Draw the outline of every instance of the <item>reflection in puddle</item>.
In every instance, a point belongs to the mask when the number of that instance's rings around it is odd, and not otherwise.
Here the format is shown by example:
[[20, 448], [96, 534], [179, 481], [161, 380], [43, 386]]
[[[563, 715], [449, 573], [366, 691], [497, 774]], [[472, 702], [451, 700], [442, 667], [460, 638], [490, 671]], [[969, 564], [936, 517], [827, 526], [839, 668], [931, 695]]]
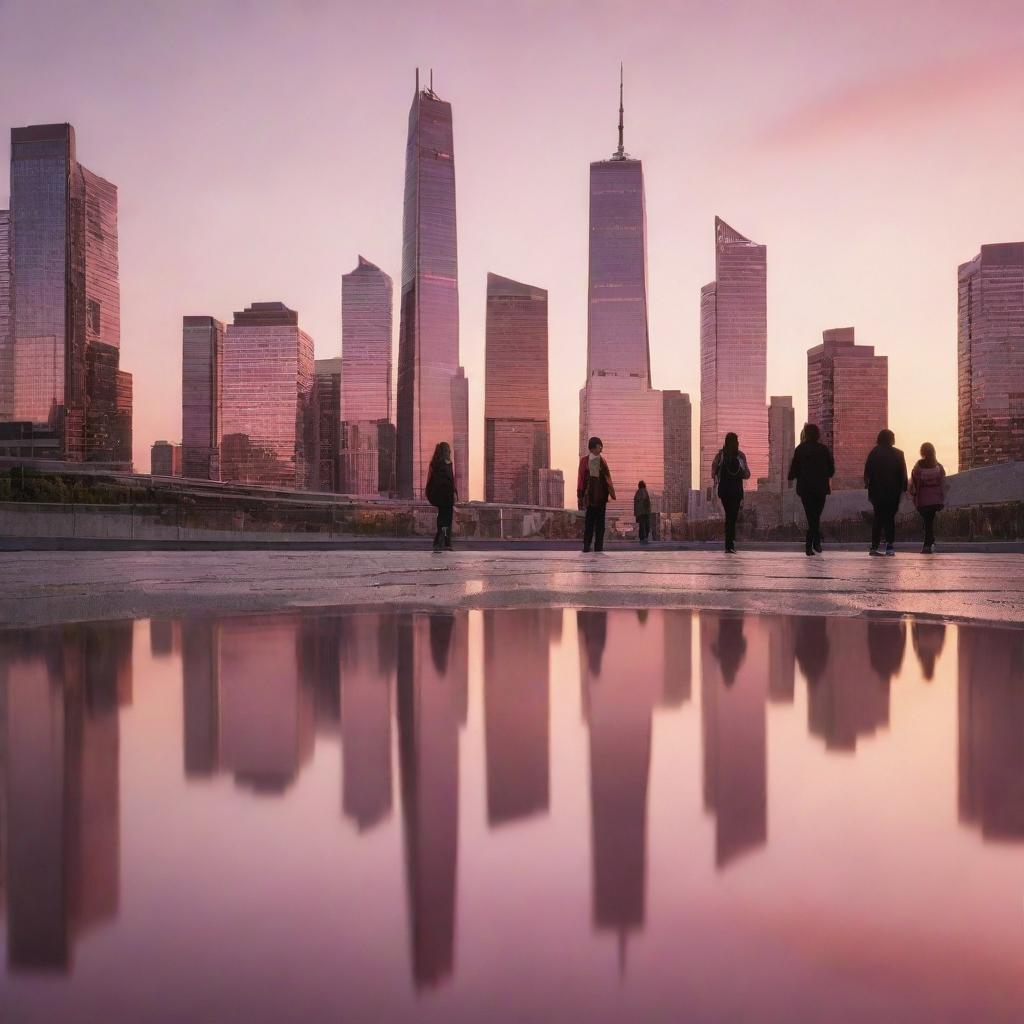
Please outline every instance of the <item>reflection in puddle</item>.
[[[707, 1018], [858, 1019], [881, 1008], [888, 1019], [979, 1019], [1024, 1007], [1019, 891], [1024, 835], [1024, 631], [915, 621], [654, 611], [533, 609], [510, 611], [293, 615], [78, 625], [0, 634], [0, 908], [6, 919], [0, 997], [3, 1020], [179, 1020], [237, 1013], [249, 1020], [279, 1020], [287, 1003], [297, 1019], [652, 1019], [690, 1000]], [[751, 971], [736, 985], [737, 956]]]

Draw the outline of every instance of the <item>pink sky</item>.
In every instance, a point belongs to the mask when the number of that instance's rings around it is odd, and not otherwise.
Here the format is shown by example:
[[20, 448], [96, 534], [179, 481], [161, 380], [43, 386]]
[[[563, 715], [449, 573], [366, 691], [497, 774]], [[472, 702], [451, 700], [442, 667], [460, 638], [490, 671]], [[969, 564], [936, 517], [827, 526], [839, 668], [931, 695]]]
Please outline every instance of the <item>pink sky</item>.
[[321, 358], [340, 354], [340, 280], [361, 253], [391, 274], [399, 291], [405, 133], [415, 67], [434, 68], [436, 90], [454, 106], [460, 259], [462, 357], [471, 386], [471, 497], [482, 497], [484, 302], [488, 270], [549, 289], [553, 463], [571, 478], [577, 455], [578, 393], [585, 373], [588, 164], [615, 149], [618, 60], [626, 68], [626, 149], [645, 161], [649, 235], [650, 319], [654, 386], [689, 391], [699, 423], [699, 288], [714, 277], [713, 216], [768, 246], [768, 393], [793, 394], [799, 422], [806, 411], [806, 352], [828, 327], [855, 325], [858, 339], [890, 358], [890, 423], [908, 453], [928, 438], [949, 470], [956, 466], [956, 268], [984, 243], [1024, 240], [1024, 143], [1019, 122], [1024, 96], [1024, 9], [1016, 2], [723, 2], [530, 2], [337, 3], [185, 2], [157, 5], [0, 0], [3, 173], [7, 175], [9, 126], [68, 120], [76, 126], [80, 161], [119, 186], [123, 366], [135, 374], [135, 464], [145, 471], [153, 439], [180, 440], [181, 315], [209, 313], [225, 320], [252, 301], [281, 300], [296, 309]]

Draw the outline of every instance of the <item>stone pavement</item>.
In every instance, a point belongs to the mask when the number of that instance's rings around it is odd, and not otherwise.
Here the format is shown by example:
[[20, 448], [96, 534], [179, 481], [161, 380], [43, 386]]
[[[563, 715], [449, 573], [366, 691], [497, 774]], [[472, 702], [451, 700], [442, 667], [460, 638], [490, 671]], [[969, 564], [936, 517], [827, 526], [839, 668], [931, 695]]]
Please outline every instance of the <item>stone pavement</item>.
[[534, 605], [625, 607], [679, 606], [799, 614], [913, 614], [965, 621], [1024, 624], [1024, 554], [942, 554], [930, 557], [902, 550], [895, 558], [870, 559], [865, 552], [834, 551], [809, 560], [800, 552], [744, 551], [734, 556], [708, 551], [618, 551], [603, 553], [513, 551], [461, 551], [441, 556], [425, 551], [81, 552], [0, 552], [0, 625], [19, 626], [128, 617], [206, 613], [247, 613], [311, 607], [508, 607]]

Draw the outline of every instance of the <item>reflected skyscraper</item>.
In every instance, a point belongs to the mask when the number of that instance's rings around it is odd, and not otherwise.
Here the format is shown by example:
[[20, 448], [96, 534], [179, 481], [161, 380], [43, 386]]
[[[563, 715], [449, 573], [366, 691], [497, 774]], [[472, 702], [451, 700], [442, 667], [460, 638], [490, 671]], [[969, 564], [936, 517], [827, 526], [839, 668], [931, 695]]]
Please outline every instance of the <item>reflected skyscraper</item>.
[[392, 409], [392, 371], [393, 283], [389, 275], [360, 255], [357, 268], [342, 277], [341, 458], [340, 489], [342, 493], [368, 496], [387, 495], [395, 490], [395, 430]]
[[552, 635], [552, 622], [561, 620], [562, 609], [511, 609], [499, 611], [484, 610], [484, 698], [487, 780], [487, 818], [491, 826], [547, 811], [549, 802], [549, 652]]
[[485, 398], [485, 501], [518, 504], [541, 504], [540, 470], [550, 469], [550, 418], [548, 388], [548, 291], [489, 273], [487, 278]]
[[827, 620], [824, 616], [800, 616], [796, 618], [794, 629], [794, 652], [796, 661], [807, 683], [813, 686], [817, 684], [823, 676], [827, 668], [829, 659], [829, 642]]
[[735, 614], [701, 612], [700, 619], [702, 726], [704, 753], [704, 806], [715, 819], [715, 863], [719, 869], [748, 851], [762, 846], [767, 841], [767, 768], [766, 711], [770, 638], [764, 621]]
[[[619, 144], [611, 158], [590, 164], [590, 188], [587, 378], [580, 392], [580, 455], [586, 454], [588, 437], [601, 436], [619, 496], [611, 507], [626, 510], [637, 480], [645, 479], [655, 511], [682, 511], [666, 505], [666, 456], [675, 456], [673, 445], [666, 452], [665, 412], [672, 418], [671, 439], [678, 439], [685, 410], [682, 400], [668, 401], [651, 386], [648, 322], [646, 216], [643, 165], [624, 151], [622, 84], [620, 79]], [[668, 474], [672, 496], [681, 494], [682, 468], [674, 464]]]
[[773, 703], [792, 703], [794, 699], [795, 685], [796, 645], [794, 620], [787, 616], [774, 616], [763, 620], [769, 635], [769, 668], [768, 699]]
[[593, 875], [593, 919], [595, 929], [617, 932], [621, 968], [625, 966], [626, 942], [630, 933], [644, 928], [646, 903], [646, 847], [647, 801], [651, 756], [653, 710], [663, 696], [662, 667], [646, 665], [638, 672], [638, 661], [646, 650], [664, 650], [664, 643], [651, 643], [645, 632], [650, 627], [664, 628], [663, 618], [644, 623], [631, 611], [578, 611], [577, 619], [580, 638], [582, 701], [590, 742], [590, 775]]
[[468, 382], [459, 361], [459, 304], [456, 227], [456, 198], [451, 104], [441, 100], [431, 87], [421, 90], [418, 81], [409, 117], [406, 158], [397, 404], [397, 486], [399, 497], [421, 498], [430, 460], [436, 443], [446, 440], [452, 445], [458, 493], [468, 500]]
[[183, 756], [185, 777], [190, 779], [211, 778], [220, 768], [220, 707], [218, 626], [206, 619], [184, 619], [181, 624], [182, 644], [183, 730]]
[[1024, 638], [1022, 631], [978, 626], [959, 626], [958, 631], [958, 802], [960, 822], [978, 828], [986, 841], [1024, 840], [1024, 687]]
[[716, 280], [701, 289], [701, 366], [700, 489], [711, 488], [711, 464], [728, 431], [736, 432], [748, 461], [752, 480], [768, 475], [769, 459], [766, 367], [767, 355], [766, 246], [751, 241], [716, 216], [715, 221]]
[[254, 303], [246, 310], [235, 313], [233, 323], [226, 328], [224, 341], [223, 418], [221, 464], [222, 480], [299, 489], [309, 488], [316, 471], [314, 410], [312, 404], [314, 366], [312, 338], [298, 327], [298, 314], [279, 302]]
[[224, 325], [212, 316], [183, 316], [182, 321], [182, 475], [187, 478], [219, 480], [222, 433], [223, 391]]
[[978, 256], [958, 267], [958, 413], [959, 467], [961, 471], [980, 466], [1024, 459], [1024, 242], [983, 245]]
[[663, 622], [664, 678], [661, 705], [669, 707], [678, 707], [692, 697], [692, 664], [693, 614], [690, 610], [676, 609], [665, 609], [658, 612], [657, 618]]
[[13, 403], [7, 391], [9, 418], [58, 431], [61, 459], [131, 464], [131, 376], [118, 369], [120, 338], [120, 306], [116, 186], [87, 170], [76, 159], [75, 131], [70, 124], [50, 124], [11, 129], [10, 222], [13, 327], [5, 361], [13, 368]]
[[465, 720], [468, 679], [467, 616], [466, 612], [399, 615], [397, 671], [397, 710], [402, 802], [409, 901], [413, 978], [417, 987], [437, 986], [454, 971], [459, 804], [459, 731]]
[[823, 330], [823, 343], [808, 350], [808, 422], [817, 423], [821, 432], [821, 442], [832, 449], [836, 471], [832, 483], [833, 489], [858, 489], [863, 487], [864, 460], [875, 444], [878, 432], [888, 426], [888, 357], [875, 355], [874, 347], [856, 344], [854, 327]]
[[70, 970], [76, 941], [90, 929], [113, 919], [118, 913], [120, 884], [119, 705], [131, 699], [132, 622], [44, 631], [4, 643], [0, 658], [0, 752], [0, 786], [3, 790], [9, 967], [16, 970]]

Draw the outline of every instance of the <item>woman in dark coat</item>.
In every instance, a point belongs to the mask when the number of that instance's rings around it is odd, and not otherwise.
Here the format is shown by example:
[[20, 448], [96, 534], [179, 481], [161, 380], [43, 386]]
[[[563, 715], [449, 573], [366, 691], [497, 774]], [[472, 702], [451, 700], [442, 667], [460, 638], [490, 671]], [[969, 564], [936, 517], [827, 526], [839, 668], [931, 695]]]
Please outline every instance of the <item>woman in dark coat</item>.
[[588, 454], [581, 457], [578, 470], [577, 487], [578, 507], [585, 512], [584, 553], [590, 552], [592, 543], [594, 552], [603, 552], [606, 509], [609, 500], [616, 500], [616, 495], [607, 461], [602, 457], [603, 445], [600, 437], [590, 437], [588, 444]]
[[712, 479], [725, 512], [725, 553], [736, 553], [735, 542], [735, 533], [739, 510], [743, 501], [743, 481], [751, 476], [745, 455], [739, 448], [737, 433], [730, 432], [725, 435], [723, 447], [716, 455], [712, 464]]
[[807, 530], [805, 540], [805, 551], [807, 556], [822, 552], [820, 520], [830, 488], [830, 481], [836, 472], [832, 453], [828, 447], [820, 442], [820, 430], [816, 424], [806, 424], [801, 435], [801, 443], [795, 448], [788, 474], [788, 480], [796, 482], [797, 495], [801, 498], [807, 521]]
[[886, 428], [878, 433], [876, 446], [867, 457], [864, 470], [864, 482], [874, 511], [870, 555], [879, 557], [882, 553], [879, 549], [883, 531], [886, 539], [885, 555], [894, 557], [895, 520], [902, 494], [908, 490], [908, 475], [904, 453], [895, 446], [895, 434]]
[[433, 544], [433, 551], [452, 550], [452, 541], [451, 536], [454, 506], [458, 499], [455, 480], [451, 449], [448, 443], [442, 441], [437, 444], [429, 466], [425, 488], [425, 495], [428, 501], [437, 508], [437, 528]]

